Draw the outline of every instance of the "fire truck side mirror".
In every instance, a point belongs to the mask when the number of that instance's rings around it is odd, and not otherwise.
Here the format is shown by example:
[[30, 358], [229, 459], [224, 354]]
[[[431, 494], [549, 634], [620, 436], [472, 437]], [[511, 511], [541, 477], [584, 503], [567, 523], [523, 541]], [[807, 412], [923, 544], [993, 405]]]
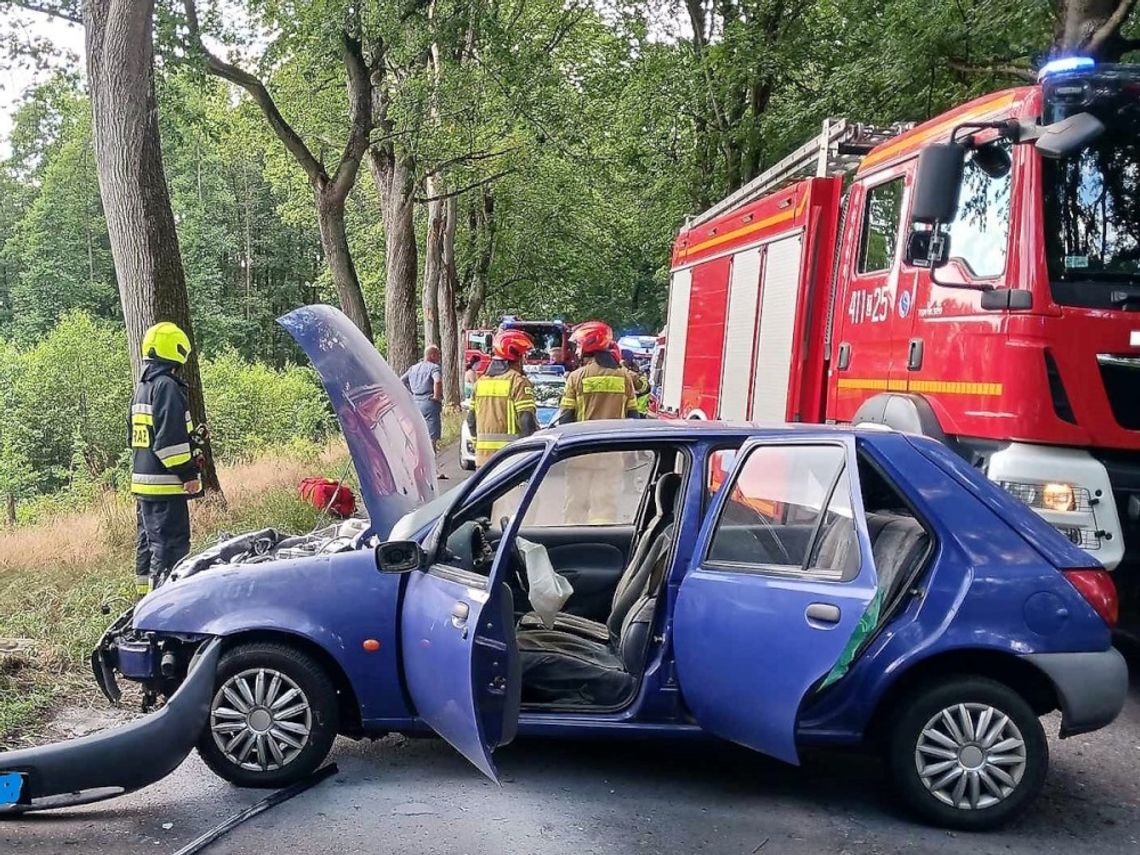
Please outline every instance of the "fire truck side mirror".
[[908, 238], [905, 253], [906, 263], [915, 267], [934, 269], [944, 266], [950, 258], [950, 235], [939, 229], [923, 228], [919, 227], [911, 232]]
[[1104, 133], [1105, 125], [1091, 113], [1082, 112], [1050, 124], [1040, 129], [1035, 142], [1035, 149], [1044, 157], [1052, 159], [1064, 158], [1078, 153], [1087, 147]]
[[913, 222], [930, 225], [951, 222], [956, 216], [967, 148], [954, 142], [927, 145], [919, 155], [913, 195], [911, 218]]

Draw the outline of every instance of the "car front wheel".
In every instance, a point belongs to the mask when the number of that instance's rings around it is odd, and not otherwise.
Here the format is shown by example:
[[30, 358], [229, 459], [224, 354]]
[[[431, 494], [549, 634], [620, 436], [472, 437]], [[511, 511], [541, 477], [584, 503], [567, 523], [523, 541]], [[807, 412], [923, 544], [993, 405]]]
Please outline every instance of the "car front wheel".
[[937, 825], [966, 830], [982, 830], [1003, 824], [1024, 811], [1039, 794], [1048, 768], [1048, 743], [1038, 717], [1020, 695], [1001, 682], [979, 677], [954, 677], [921, 686], [906, 698], [891, 722], [887, 757], [894, 784], [903, 798], [921, 817]]
[[311, 774], [327, 756], [337, 732], [338, 710], [336, 688], [323, 666], [306, 653], [285, 644], [259, 643], [236, 646], [224, 654], [220, 661], [207, 726], [199, 740], [198, 751], [207, 765], [219, 776], [241, 787], [275, 787], [288, 785]]

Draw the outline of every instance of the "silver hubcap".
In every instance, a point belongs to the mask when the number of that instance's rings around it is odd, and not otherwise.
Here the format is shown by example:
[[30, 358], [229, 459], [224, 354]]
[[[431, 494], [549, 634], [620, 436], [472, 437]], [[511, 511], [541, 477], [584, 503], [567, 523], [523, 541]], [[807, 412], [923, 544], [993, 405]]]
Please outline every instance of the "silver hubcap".
[[211, 708], [210, 726], [213, 738], [218, 748], [231, 763], [246, 770], [267, 772], [279, 769], [293, 761], [307, 744], [312, 726], [312, 712], [308, 700], [297, 684], [284, 674], [272, 669], [248, 669], [228, 679], [215, 694]]
[[987, 704], [963, 703], [944, 709], [929, 720], [921, 732], [915, 749], [915, 762], [920, 779], [933, 796], [948, 805], [965, 810], [985, 809], [1006, 799], [1019, 785], [1026, 768], [1026, 748], [1021, 732], [1008, 716]]

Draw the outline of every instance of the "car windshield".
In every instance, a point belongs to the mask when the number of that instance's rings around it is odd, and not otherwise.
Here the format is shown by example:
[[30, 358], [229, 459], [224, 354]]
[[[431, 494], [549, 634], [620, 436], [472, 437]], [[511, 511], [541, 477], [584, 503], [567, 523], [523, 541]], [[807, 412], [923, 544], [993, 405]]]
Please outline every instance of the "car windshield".
[[[1094, 144], [1075, 156], [1059, 160], [1044, 159], [1044, 204], [1047, 263], [1055, 300], [1061, 304], [1129, 308], [1132, 302], [1140, 306], [1140, 132], [1140, 102], [1131, 96], [1114, 96], [1087, 109], [1103, 121], [1108, 129]], [[1059, 110], [1049, 120], [1063, 118], [1067, 111]]]

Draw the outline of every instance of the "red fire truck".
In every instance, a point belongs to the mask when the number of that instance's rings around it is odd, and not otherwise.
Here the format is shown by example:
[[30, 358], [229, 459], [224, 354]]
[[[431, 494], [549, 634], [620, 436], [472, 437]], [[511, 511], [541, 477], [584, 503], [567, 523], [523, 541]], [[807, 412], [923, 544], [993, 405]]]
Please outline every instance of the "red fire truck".
[[665, 354], [657, 416], [815, 422], [873, 422], [939, 437], [1111, 568], [1140, 563], [1140, 306], [1140, 69], [1073, 59], [1045, 67], [1038, 85], [992, 93], [915, 127], [876, 130], [831, 119], [818, 137], [682, 228], [673, 250]]
[[567, 371], [572, 369], [575, 363], [569, 345], [569, 338], [573, 328], [562, 320], [546, 321], [523, 320], [513, 316], [504, 316], [496, 329], [473, 329], [466, 332], [465, 362], [473, 358], [480, 360], [477, 370], [481, 374], [490, 362], [494, 333], [500, 329], [519, 329], [531, 336], [535, 343], [535, 348], [526, 357], [526, 364], [542, 365], [550, 364], [563, 366]]

